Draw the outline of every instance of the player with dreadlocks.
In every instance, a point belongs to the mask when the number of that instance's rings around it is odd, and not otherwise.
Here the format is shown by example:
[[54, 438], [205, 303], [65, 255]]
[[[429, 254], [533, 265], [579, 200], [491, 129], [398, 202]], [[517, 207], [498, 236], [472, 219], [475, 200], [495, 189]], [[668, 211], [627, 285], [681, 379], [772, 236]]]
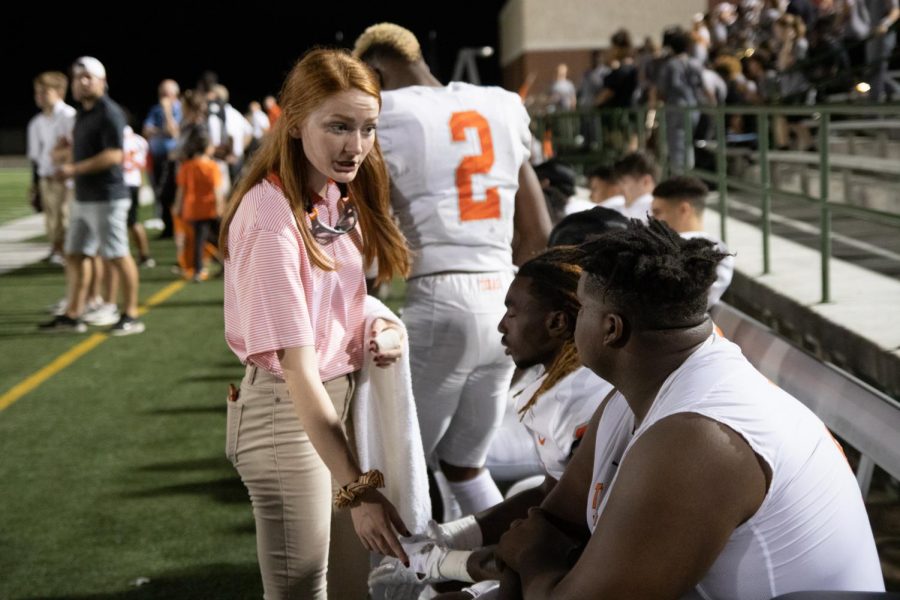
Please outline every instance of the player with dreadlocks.
[[580, 306], [576, 293], [581, 270], [577, 263], [580, 253], [575, 247], [557, 247], [549, 250], [522, 265], [506, 293], [506, 311], [498, 327], [504, 346], [519, 369], [541, 366], [543, 373], [517, 396], [516, 408], [546, 475], [543, 485], [524, 491], [481, 513], [440, 525], [432, 521], [426, 535], [413, 542], [404, 544], [411, 562], [410, 570], [427, 575], [428, 582], [446, 579], [472, 580], [487, 574], [481, 567], [485, 554], [467, 552], [496, 542], [513, 520], [526, 516], [528, 508], [537, 506], [561, 476], [591, 417], [601, 402], [612, 390], [612, 386], [582, 366], [574, 342], [575, 325]]
[[609, 233], [581, 246], [583, 272], [577, 289], [581, 307], [574, 337], [581, 361], [618, 391], [601, 405], [565, 473], [541, 505], [501, 538], [497, 556], [510, 568], [524, 598], [691, 598], [757, 600], [801, 590], [882, 591], [884, 585], [870, 525], [853, 473], [824, 424], [804, 405], [765, 379], [732, 343], [715, 334], [706, 309], [708, 288], [716, 279], [716, 267], [724, 256], [709, 239], [684, 239], [663, 223], [650, 218], [648, 226], [632, 221], [628, 229]]

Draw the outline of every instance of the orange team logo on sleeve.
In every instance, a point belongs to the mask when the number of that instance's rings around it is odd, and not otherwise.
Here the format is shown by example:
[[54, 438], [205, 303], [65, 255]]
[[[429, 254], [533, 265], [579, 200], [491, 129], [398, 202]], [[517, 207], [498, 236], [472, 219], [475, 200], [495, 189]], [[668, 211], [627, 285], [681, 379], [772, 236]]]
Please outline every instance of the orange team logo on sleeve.
[[599, 508], [604, 488], [604, 484], [601, 482], [597, 482], [594, 487], [592, 502], [592, 525], [595, 526], [599, 518]]
[[588, 423], [583, 423], [576, 428], [575, 433], [575, 440], [581, 440], [586, 432], [588, 427]]
[[713, 321], [714, 328], [714, 332], [720, 337], [727, 339], [722, 329], [714, 322]]
[[546, 438], [544, 436], [538, 435], [538, 441], [539, 445], [543, 446], [546, 442]]
[[595, 483], [592, 504], [592, 508], [595, 512], [599, 509], [600, 502], [604, 488], [604, 484], [601, 482]]

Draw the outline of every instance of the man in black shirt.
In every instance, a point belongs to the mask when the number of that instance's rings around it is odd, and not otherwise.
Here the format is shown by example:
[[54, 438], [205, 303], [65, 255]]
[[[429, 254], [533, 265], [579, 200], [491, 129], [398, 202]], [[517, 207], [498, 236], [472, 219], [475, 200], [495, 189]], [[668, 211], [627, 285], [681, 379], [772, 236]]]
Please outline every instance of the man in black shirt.
[[60, 179], [75, 178], [75, 201], [72, 208], [65, 246], [68, 275], [74, 283], [66, 312], [40, 327], [46, 331], [87, 331], [82, 319], [89, 282], [88, 257], [100, 254], [120, 276], [124, 295], [123, 309], [117, 323], [109, 330], [112, 335], [126, 335], [144, 332], [144, 325], [138, 318], [137, 306], [138, 290], [138, 271], [129, 250], [126, 223], [127, 214], [131, 200], [123, 179], [123, 132], [126, 122], [121, 108], [106, 95], [106, 71], [101, 62], [91, 57], [81, 57], [72, 66], [72, 94], [81, 105], [77, 113], [73, 135], [72, 161], [61, 166], [57, 174]]

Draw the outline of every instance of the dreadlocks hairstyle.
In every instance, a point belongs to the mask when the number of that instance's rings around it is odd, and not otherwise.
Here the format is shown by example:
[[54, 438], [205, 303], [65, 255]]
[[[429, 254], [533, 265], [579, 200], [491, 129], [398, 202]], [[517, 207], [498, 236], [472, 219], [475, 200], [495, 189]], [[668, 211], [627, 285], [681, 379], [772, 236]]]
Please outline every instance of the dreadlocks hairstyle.
[[353, 50], [353, 56], [365, 60], [376, 56], [397, 59], [410, 63], [416, 62], [422, 59], [422, 53], [418, 40], [410, 30], [395, 24], [386, 22], [370, 26], [358, 37]]
[[705, 318], [707, 307], [707, 291], [716, 278], [716, 266], [727, 254], [716, 249], [713, 242], [702, 238], [684, 239], [663, 222], [650, 217], [647, 226], [632, 218], [628, 229], [607, 233], [578, 247], [581, 256], [578, 261], [588, 276], [588, 289], [628, 317], [633, 327], [639, 329], [670, 329], [695, 325]]
[[517, 277], [527, 277], [531, 279], [530, 294], [546, 311], [560, 311], [566, 315], [568, 327], [567, 338], [561, 350], [551, 365], [543, 382], [528, 402], [519, 411], [520, 419], [534, 406], [540, 397], [562, 379], [581, 366], [574, 342], [575, 325], [580, 306], [576, 293], [578, 283], [582, 270], [578, 263], [580, 252], [573, 246], [561, 246], [548, 250], [523, 264], [517, 273]]

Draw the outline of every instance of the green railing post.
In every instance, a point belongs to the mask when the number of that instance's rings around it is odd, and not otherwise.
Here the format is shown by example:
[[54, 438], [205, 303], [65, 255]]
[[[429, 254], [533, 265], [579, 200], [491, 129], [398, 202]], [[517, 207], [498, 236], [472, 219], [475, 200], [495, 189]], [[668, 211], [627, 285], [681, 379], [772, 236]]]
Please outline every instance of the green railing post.
[[662, 178], [668, 177], [669, 169], [668, 170], [669, 161], [669, 157], [667, 139], [667, 112], [664, 106], [660, 106], [656, 111], [655, 116], [658, 121], [657, 146], [657, 156], [661, 157], [660, 163], [662, 168]]
[[638, 144], [638, 149], [642, 150], [646, 148], [647, 133], [646, 128], [646, 122], [648, 111], [646, 108], [640, 108], [637, 112], [637, 122]]
[[830, 190], [829, 137], [830, 112], [825, 109], [822, 113], [822, 119], [819, 129], [820, 177], [820, 207], [821, 213], [820, 222], [822, 303], [830, 303], [830, 265], [831, 243], [831, 219], [829, 203]]
[[724, 244], [727, 242], [726, 237], [726, 226], [728, 210], [727, 197], [727, 160], [726, 145], [727, 141], [726, 134], [726, 115], [724, 109], [717, 107], [716, 112], [717, 159], [717, 166], [719, 201], [720, 227], [720, 238]]
[[690, 171], [694, 166], [694, 145], [692, 119], [692, 112], [699, 109], [692, 107], [687, 107], [683, 109], [684, 127], [684, 141], [685, 145], [684, 152], [684, 164], [682, 165], [680, 174]]
[[770, 248], [771, 226], [771, 199], [772, 193], [770, 167], [768, 156], [769, 142], [769, 116], [766, 111], [759, 115], [758, 121], [758, 142], [760, 166], [760, 183], [762, 192], [761, 205], [761, 215], [763, 270], [764, 275], [770, 273]]

